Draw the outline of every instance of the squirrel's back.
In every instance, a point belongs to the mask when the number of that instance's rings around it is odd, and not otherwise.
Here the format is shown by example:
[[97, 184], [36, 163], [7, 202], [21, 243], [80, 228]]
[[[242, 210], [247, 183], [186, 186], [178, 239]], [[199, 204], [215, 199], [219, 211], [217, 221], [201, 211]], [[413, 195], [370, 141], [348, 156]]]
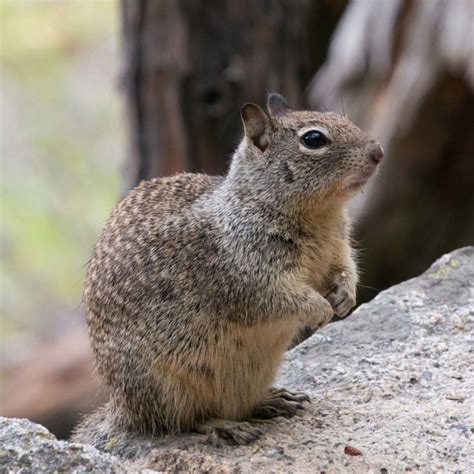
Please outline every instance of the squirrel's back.
[[[137, 406], [155, 398], [157, 406], [144, 412], [139, 423], [135, 423], [134, 430], [140, 424], [143, 431], [161, 431], [161, 425], [173, 426], [172, 420], [159, 420], [148, 414], [160, 411], [159, 400], [163, 400], [164, 388], [157, 386], [152, 374], [154, 362], [159, 358], [167, 359], [160, 351], [171, 350], [187, 339], [187, 327], [176, 318], [178, 298], [185, 294], [191, 297], [192, 281], [187, 278], [183, 262], [189, 259], [188, 270], [191, 275], [206, 257], [206, 253], [193, 250], [205, 247], [208, 237], [192, 231], [200, 225], [191, 215], [193, 202], [215, 189], [224, 178], [197, 174], [185, 173], [166, 178], [158, 178], [142, 182], [121, 201], [113, 212], [105, 227], [89, 262], [83, 299], [97, 370], [105, 385], [117, 394], [115, 387], [121, 387], [120, 405]], [[107, 406], [109, 420], [126, 412], [123, 407], [112, 401]], [[127, 426], [130, 420], [117, 418], [117, 424]], [[204, 242], [190, 242], [194, 236], [195, 241], [201, 238]], [[101, 420], [105, 411], [101, 410]]]

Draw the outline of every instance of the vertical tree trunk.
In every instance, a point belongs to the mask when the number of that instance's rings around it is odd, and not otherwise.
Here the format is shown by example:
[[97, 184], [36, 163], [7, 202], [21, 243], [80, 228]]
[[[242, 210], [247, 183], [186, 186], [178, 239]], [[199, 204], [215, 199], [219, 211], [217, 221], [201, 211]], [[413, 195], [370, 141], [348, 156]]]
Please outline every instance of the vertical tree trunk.
[[218, 173], [224, 171], [241, 133], [239, 110], [244, 101], [264, 102], [267, 91], [276, 90], [286, 94], [290, 102], [296, 106], [302, 104], [303, 91], [313, 69], [308, 60], [305, 25], [309, 2], [305, 0], [239, 0], [213, 0], [202, 2], [187, 0], [122, 0], [123, 27], [125, 44], [125, 83], [131, 139], [131, 156], [128, 173], [130, 187], [143, 179], [185, 170]]

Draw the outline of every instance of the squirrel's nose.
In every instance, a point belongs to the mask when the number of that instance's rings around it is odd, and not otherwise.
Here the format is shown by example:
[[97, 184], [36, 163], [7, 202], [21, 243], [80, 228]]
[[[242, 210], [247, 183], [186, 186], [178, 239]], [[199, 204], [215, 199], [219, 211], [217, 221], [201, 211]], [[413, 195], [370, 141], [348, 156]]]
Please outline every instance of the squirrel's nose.
[[384, 155], [384, 152], [382, 147], [379, 143], [374, 141], [371, 145], [369, 151], [369, 155], [373, 162], [378, 163], [381, 161]]

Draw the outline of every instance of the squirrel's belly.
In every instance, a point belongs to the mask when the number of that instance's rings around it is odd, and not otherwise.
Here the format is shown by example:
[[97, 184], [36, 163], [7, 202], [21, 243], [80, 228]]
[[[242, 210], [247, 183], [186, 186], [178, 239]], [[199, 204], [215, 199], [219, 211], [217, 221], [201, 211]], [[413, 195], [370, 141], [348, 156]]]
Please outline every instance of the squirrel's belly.
[[219, 417], [230, 419], [241, 419], [249, 415], [252, 410], [265, 396], [268, 389], [274, 381], [282, 356], [299, 329], [300, 323], [295, 319], [289, 318], [280, 322], [264, 323], [248, 327], [236, 325], [228, 329], [227, 335], [220, 346], [221, 352], [215, 368], [215, 384], [217, 395], [213, 409]]

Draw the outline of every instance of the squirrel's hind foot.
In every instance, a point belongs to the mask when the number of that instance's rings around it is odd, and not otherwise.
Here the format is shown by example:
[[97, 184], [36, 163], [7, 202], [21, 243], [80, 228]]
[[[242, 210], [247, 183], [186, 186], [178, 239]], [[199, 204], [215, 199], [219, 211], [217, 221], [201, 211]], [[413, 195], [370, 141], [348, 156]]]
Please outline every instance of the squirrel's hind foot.
[[258, 427], [246, 422], [242, 422], [219, 419], [215, 419], [201, 423], [194, 428], [194, 430], [200, 433], [208, 435], [208, 442], [215, 447], [221, 447], [225, 444], [238, 445], [244, 445], [249, 444], [257, 440], [263, 435], [263, 431]]
[[288, 390], [271, 388], [267, 397], [257, 406], [252, 414], [252, 417], [263, 419], [269, 419], [281, 416], [284, 417], [291, 417], [297, 414], [297, 413], [306, 410], [302, 402], [310, 402], [309, 396], [301, 392], [292, 392]]

